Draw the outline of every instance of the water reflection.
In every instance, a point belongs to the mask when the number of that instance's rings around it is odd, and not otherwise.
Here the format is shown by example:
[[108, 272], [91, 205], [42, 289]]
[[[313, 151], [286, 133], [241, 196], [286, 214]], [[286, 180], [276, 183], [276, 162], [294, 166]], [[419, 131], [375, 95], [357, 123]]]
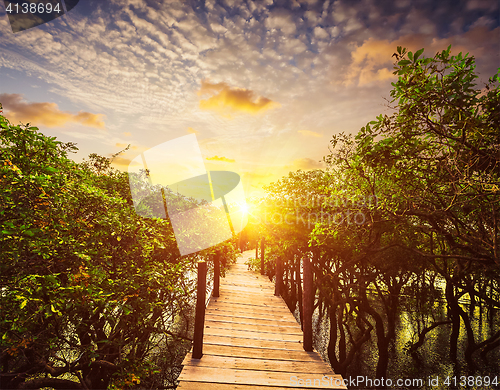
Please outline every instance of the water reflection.
[[[390, 388], [407, 389], [413, 389], [417, 388], [438, 390], [451, 389], [496, 389], [500, 386], [482, 384], [469, 386], [460, 386], [460, 376], [488, 377], [493, 378], [495, 375], [500, 383], [500, 347], [488, 353], [488, 361], [482, 361], [477, 353], [478, 371], [470, 372], [464, 357], [464, 352], [467, 345], [467, 337], [465, 327], [462, 322], [458, 340], [458, 359], [455, 364], [449, 357], [449, 348], [451, 328], [449, 324], [438, 326], [426, 334], [424, 344], [414, 353], [409, 353], [409, 346], [417, 341], [419, 333], [426, 327], [435, 322], [447, 319], [447, 311], [446, 302], [437, 300], [430, 304], [426, 314], [411, 308], [412, 301], [405, 302], [402, 306], [406, 308], [398, 312], [396, 331], [396, 337], [390, 348], [390, 362], [386, 378], [391, 378], [394, 382], [399, 378], [414, 378], [423, 380], [423, 385], [418, 387], [410, 386], [394, 386]], [[462, 299], [461, 306], [464, 311], [471, 313], [471, 325], [478, 342], [490, 337], [500, 330], [500, 313], [493, 311], [493, 315], [487, 318], [487, 310], [483, 307], [466, 303]], [[370, 339], [363, 347], [362, 351], [348, 367], [345, 378], [361, 376], [374, 379], [378, 358], [377, 339], [374, 331]], [[315, 347], [322, 355], [324, 359], [328, 362], [329, 320], [327, 314], [320, 318], [317, 310], [313, 319], [316, 334]], [[453, 377], [457, 378], [457, 387], [453, 383]], [[450, 384], [444, 383], [448, 376]], [[367, 388], [351, 386], [348, 388]], [[295, 318], [299, 318], [297, 309]]]

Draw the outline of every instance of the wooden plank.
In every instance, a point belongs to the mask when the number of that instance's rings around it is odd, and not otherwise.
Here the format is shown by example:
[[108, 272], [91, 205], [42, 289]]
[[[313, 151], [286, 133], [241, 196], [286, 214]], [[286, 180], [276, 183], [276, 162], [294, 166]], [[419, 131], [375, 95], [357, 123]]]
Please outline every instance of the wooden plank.
[[[259, 296], [252, 295], [246, 296], [239, 295], [238, 296], [236, 292], [235, 295], [229, 297], [222, 295], [218, 298], [212, 298], [211, 301], [217, 302], [232, 303], [249, 304], [254, 306], [275, 307], [279, 308], [283, 308], [283, 302], [280, 298], [276, 297], [270, 299], [262, 297], [259, 293]], [[264, 298], [265, 302], [260, 301]]]
[[[316, 379], [316, 386], [325, 389], [345, 389], [346, 387], [340, 384], [342, 380], [341, 376], [333, 374], [328, 375], [316, 374], [297, 374], [286, 372], [279, 372], [259, 370], [245, 370], [221, 368], [185, 366], [182, 371], [179, 380], [182, 381], [185, 377], [191, 382], [226, 383], [227, 384], [242, 384], [258, 386], [272, 386], [284, 388], [290, 388], [297, 387], [299, 378], [305, 382], [308, 378], [312, 385]], [[333, 381], [329, 379], [322, 382], [321, 378], [331, 378]], [[338, 385], [334, 385], [336, 380]]]
[[224, 283], [224, 285], [219, 287], [223, 288], [221, 290], [226, 292], [226, 294], [230, 293], [234, 291], [240, 291], [244, 293], [250, 294], [254, 292], [266, 292], [273, 289], [273, 285], [271, 284], [267, 285], [262, 283], [250, 284], [246, 283], [238, 284], [234, 283], [232, 284], [228, 284]]
[[[242, 288], [240, 289], [248, 288], [265, 289], [272, 288], [273, 283], [268, 280], [251, 279], [246, 277], [239, 279], [233, 279], [230, 277], [220, 280], [225, 284], [220, 286], [227, 289], [234, 288]], [[237, 272], [242, 272], [248, 273], [247, 271], [234, 271]]]
[[[224, 284], [219, 287], [223, 287], [227, 290], [232, 289], [262, 289], [266, 290], [271, 288], [272, 290], [273, 284], [267, 280], [253, 280], [245, 278], [240, 279], [242, 280], [228, 279], [223, 279]], [[243, 272], [241, 271], [235, 271], [238, 272]]]
[[271, 322], [275, 321], [280, 324], [291, 324], [296, 325], [300, 327], [299, 323], [295, 319], [291, 314], [282, 313], [277, 314], [273, 317], [270, 313], [264, 313], [251, 311], [247, 312], [233, 312], [229, 310], [210, 310], [207, 314], [207, 318], [220, 321], [227, 318], [231, 318], [238, 322], [245, 320], [255, 320]]
[[252, 327], [266, 327], [269, 331], [273, 331], [272, 327], [273, 328], [280, 329], [285, 329], [290, 328], [290, 330], [300, 330], [300, 326], [295, 322], [275, 321], [257, 320], [242, 318], [235, 317], [217, 316], [211, 316], [209, 321], [219, 323], [231, 323], [235, 325], [245, 325]]
[[274, 315], [270, 313], [262, 313], [253, 311], [243, 312], [234, 312], [230, 310], [215, 310], [211, 309], [206, 311], [206, 315], [216, 319], [219, 317], [226, 317], [231, 316], [232, 318], [251, 319], [274, 321], [297, 323], [295, 319], [291, 313], [278, 313]]
[[[251, 273], [245, 270], [231, 270], [231, 272], [224, 280], [224, 286], [230, 285], [247, 286], [267, 286], [265, 287], [273, 286], [273, 283], [267, 278], [263, 278], [259, 277], [255, 278], [251, 277]], [[242, 276], [235, 277], [233, 276], [235, 272], [242, 274]]]
[[223, 305], [240, 305], [241, 308], [244, 308], [246, 306], [254, 308], [266, 309], [271, 310], [279, 310], [283, 311], [283, 305], [275, 302], [271, 302], [259, 303], [257, 300], [261, 298], [257, 297], [252, 299], [236, 298], [229, 299], [223, 302], [219, 302]]
[[266, 370], [280, 372], [302, 373], [325, 374], [332, 375], [334, 374], [329, 365], [324, 362], [311, 361], [301, 362], [278, 360], [273, 360], [246, 358], [225, 357], [223, 356], [206, 355], [201, 359], [192, 359], [191, 354], [187, 354], [182, 364], [200, 367], [211, 367], [216, 368], [221, 367], [228, 368], [252, 370]]
[[[266, 387], [250, 385], [240, 384], [226, 384], [218, 383], [196, 382], [190, 382], [182, 381], [177, 388], [179, 390], [282, 390], [282, 387], [270, 387], [266, 386]], [[298, 387], [298, 386], [294, 389], [311, 389], [311, 387]]]
[[240, 311], [249, 310], [253, 310], [270, 312], [289, 313], [291, 312], [285, 307], [276, 307], [278, 306], [271, 307], [267, 305], [262, 305], [245, 303], [231, 302], [216, 302], [211, 300], [209, 305], [210, 309], [236, 310]]
[[321, 357], [316, 352], [296, 351], [289, 351], [280, 349], [258, 348], [221, 345], [207, 344], [204, 347], [204, 354], [208, 355], [212, 355], [234, 357], [240, 357], [260, 359], [281, 360], [310, 361], [322, 361]]
[[304, 347], [300, 341], [292, 342], [280, 341], [276, 341], [257, 339], [253, 338], [253, 339], [244, 338], [229, 336], [221, 336], [205, 335], [204, 340], [205, 345], [210, 344], [220, 345], [237, 346], [246, 347], [261, 348], [280, 349], [302, 351]]
[[204, 335], [221, 336], [226, 336], [229, 334], [234, 337], [238, 337], [252, 339], [271, 340], [278, 341], [301, 342], [302, 340], [302, 336], [300, 333], [296, 334], [288, 334], [272, 332], [262, 332], [242, 330], [238, 330], [232, 329], [230, 333], [224, 328], [211, 327], [205, 329]]
[[267, 332], [274, 333], [278, 332], [288, 334], [302, 335], [300, 328], [300, 326], [294, 327], [269, 326], [267, 325], [240, 323], [224, 321], [217, 321], [209, 319], [205, 321], [205, 328], [212, 327], [228, 329], [242, 330], [262, 332]]
[[[282, 387], [270, 387], [266, 386], [266, 387], [250, 385], [240, 384], [232, 384], [212, 383], [202, 382], [204, 383], [196, 382], [189, 382], [183, 381], [176, 389], [183, 390], [282, 390]], [[311, 389], [311, 387], [298, 387], [298, 386], [294, 389]]]
[[309, 389], [313, 388], [330, 389], [344, 388], [341, 375], [335, 375], [330, 366], [324, 362], [316, 352], [307, 352], [303, 349], [301, 328], [281, 297], [274, 296], [275, 288], [268, 278], [249, 271], [242, 263], [248, 256], [247, 252], [244, 258], [240, 258], [237, 264], [233, 265], [220, 284], [220, 297], [216, 298], [212, 297], [206, 312], [204, 332], [203, 355], [202, 359], [193, 359], [190, 352], [183, 361], [184, 367], [179, 378], [180, 382], [178, 390], [248, 390]]
[[213, 321], [222, 321], [238, 323], [245, 324], [253, 324], [270, 326], [291, 327], [297, 328], [301, 326], [294, 320], [277, 318], [267, 319], [261, 319], [254, 317], [231, 316], [229, 315], [211, 315], [210, 318]]
[[251, 310], [255, 310], [280, 313], [280, 314], [284, 314], [290, 311], [286, 307], [275, 305], [261, 304], [257, 304], [254, 302], [248, 301], [244, 302], [240, 301], [239, 302], [231, 301], [224, 302], [214, 302], [210, 308], [212, 309], [216, 308], [226, 310], [233, 308], [240, 311]]

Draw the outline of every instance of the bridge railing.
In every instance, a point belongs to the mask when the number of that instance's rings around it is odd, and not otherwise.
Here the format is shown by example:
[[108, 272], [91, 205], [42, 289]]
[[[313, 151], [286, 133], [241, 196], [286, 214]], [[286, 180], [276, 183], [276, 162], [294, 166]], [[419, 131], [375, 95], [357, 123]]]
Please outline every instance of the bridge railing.
[[[314, 302], [313, 272], [310, 258], [305, 256], [301, 259], [302, 265], [302, 282], [300, 279], [300, 272], [295, 276], [299, 279], [295, 281], [302, 284], [301, 294], [301, 302], [299, 302], [299, 311], [301, 311], [301, 323], [303, 334], [303, 347], [305, 351], [313, 351], [313, 341], [312, 322]], [[282, 257], [277, 257], [275, 264], [275, 296], [282, 296], [285, 291], [285, 284], [283, 279], [284, 273], [284, 266]], [[263, 264], [263, 255], [264, 251], [261, 252], [261, 264]], [[298, 268], [300, 269], [300, 263]]]
[[[195, 315], [193, 346], [192, 358], [200, 360], [203, 355], [203, 338], [205, 317], [207, 282], [207, 265], [206, 261], [200, 261], [198, 264], [197, 287], [197, 293]], [[219, 252], [214, 259], [214, 277], [213, 282], [212, 297], [219, 297], [220, 275], [220, 261], [221, 255]]]
[[[301, 293], [301, 302], [298, 303], [301, 310], [301, 323], [303, 334], [303, 347], [305, 351], [313, 351], [313, 344], [312, 321], [314, 301], [313, 275], [311, 263], [309, 257], [305, 256], [301, 259], [302, 263], [302, 282], [300, 279], [300, 272], [296, 275], [299, 279], [297, 283], [302, 284]], [[203, 338], [206, 303], [206, 289], [207, 263], [201, 260], [198, 264], [197, 292], [192, 357], [199, 360], [203, 355]], [[283, 279], [284, 269], [283, 259], [277, 258], [275, 266], [275, 296], [282, 296], [284, 292], [285, 284]], [[220, 253], [214, 257], [214, 275], [212, 297], [219, 297], [220, 275]], [[265, 242], [262, 238], [260, 245], [261, 249], [260, 253], [261, 257], [261, 274], [265, 274]]]

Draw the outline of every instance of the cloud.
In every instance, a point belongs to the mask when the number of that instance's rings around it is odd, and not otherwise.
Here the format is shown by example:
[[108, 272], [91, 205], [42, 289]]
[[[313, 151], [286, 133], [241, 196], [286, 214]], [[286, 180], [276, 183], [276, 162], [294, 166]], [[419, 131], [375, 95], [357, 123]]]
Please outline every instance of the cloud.
[[131, 146], [129, 145], [131, 144], [117, 142], [115, 145], [117, 147], [123, 149], [127, 148], [127, 146], [130, 146], [130, 148], [128, 149], [134, 150], [138, 150], [138, 146]]
[[282, 176], [280, 175], [276, 175], [270, 172], [252, 171], [242, 172], [242, 175], [246, 182], [250, 183], [254, 187], [261, 187], [272, 182], [272, 181], [277, 180]]
[[323, 169], [324, 167], [324, 163], [310, 158], [301, 158], [297, 159], [292, 162], [292, 166], [296, 169], [304, 170]]
[[396, 44], [387, 40], [377, 40], [370, 38], [351, 52], [351, 56], [352, 62], [350, 66], [350, 70], [347, 75], [345, 81], [345, 85], [355, 84], [360, 85], [364, 85], [374, 81], [379, 81], [395, 77], [389, 68], [392, 64], [392, 59], [391, 55], [395, 52]]
[[20, 94], [0, 94], [0, 101], [3, 105], [7, 115], [12, 122], [29, 122], [38, 125], [43, 125], [49, 127], [60, 127], [64, 126], [68, 123], [74, 122], [79, 123], [85, 126], [101, 129], [105, 129], [105, 124], [103, 120], [104, 115], [81, 111], [75, 114], [69, 112], [61, 111], [56, 103], [43, 102], [39, 103], [27, 103]]
[[491, 42], [495, 32], [498, 34], [498, 28], [492, 31], [487, 31], [489, 30], [483, 26], [471, 28], [468, 32], [461, 35], [452, 36], [448, 38], [438, 39], [432, 34], [414, 34], [402, 36], [393, 40], [378, 40], [371, 37], [355, 48], [351, 53], [351, 63], [344, 81], [345, 86], [353, 84], [361, 86], [378, 81], [383, 81], [397, 78], [393, 73], [393, 63], [394, 59], [392, 55], [396, 50], [396, 46], [403, 46], [414, 52], [421, 48], [425, 48], [424, 56], [433, 56], [433, 54], [444, 49], [451, 44], [453, 54], [470, 52], [475, 55], [481, 55], [485, 50], [486, 42]]
[[222, 156], [220, 157], [216, 155], [217, 156], [211, 157], [206, 158], [206, 160], [213, 161], [218, 161], [223, 162], [234, 163], [235, 161], [234, 159], [230, 159]]
[[288, 35], [293, 35], [296, 31], [296, 25], [293, 19], [291, 12], [285, 9], [281, 8], [275, 8], [270, 14], [266, 20], [266, 26], [271, 29], [280, 29], [284, 33]]
[[186, 131], [191, 134], [194, 134], [199, 135], [200, 133], [200, 132], [196, 130], [191, 127], [188, 127]]
[[[254, 176], [253, 184], [267, 182], [297, 168], [307, 169], [318, 164], [312, 160], [295, 158], [306, 156], [317, 158], [326, 151], [325, 138], [314, 136], [312, 129], [327, 136], [341, 131], [354, 132], [385, 109], [382, 97], [389, 94], [394, 50], [397, 45], [407, 46], [412, 51], [425, 47], [425, 55], [429, 56], [453, 43], [453, 52], [458, 54], [460, 44], [477, 57], [479, 77], [489, 77], [498, 66], [498, 29], [492, 30], [491, 22], [498, 13], [498, 3], [487, 0], [465, 0], [456, 4], [398, 0], [395, 4], [364, 0], [356, 2], [345, 0], [326, 1], [276, 0], [236, 2], [231, 10], [225, 1], [205, 0], [206, 13], [197, 7], [198, 2], [155, 2], [140, 0], [113, 0], [106, 2], [96, 2], [91, 15], [72, 13], [47, 24], [47, 28], [33, 29], [13, 35], [6, 18], [0, 18], [0, 78], [14, 70], [23, 76], [16, 78], [22, 91], [28, 90], [21, 77], [88, 111], [108, 114], [106, 121], [107, 132], [72, 131], [71, 136], [83, 141], [79, 145], [92, 152], [97, 144], [115, 149], [115, 144], [135, 140], [137, 136], [154, 144], [181, 134], [200, 131], [218, 145], [223, 137], [233, 148], [212, 147], [205, 156], [226, 156], [229, 149], [242, 165], [247, 161], [256, 162], [261, 177]], [[193, 93], [200, 89], [199, 80], [226, 81], [218, 84], [202, 83], [200, 97]], [[235, 115], [231, 122], [226, 118], [232, 113], [245, 112], [258, 115]], [[269, 110], [278, 106], [277, 100], [284, 106], [279, 110]], [[444, 8], [445, 14], [433, 11]], [[24, 94], [34, 101], [35, 95]]]
[[325, 39], [329, 38], [329, 36], [328, 32], [324, 29], [318, 26], [319, 27], [315, 27], [313, 31], [315, 36], [320, 39]]
[[313, 131], [305, 130], [299, 130], [298, 132], [303, 135], [305, 136], [316, 137], [322, 137], [323, 135], [319, 133]]
[[199, 95], [210, 94], [215, 94], [206, 100], [201, 100], [199, 104], [201, 109], [206, 110], [214, 110], [224, 114], [230, 111], [239, 111], [253, 114], [273, 108], [280, 107], [280, 103], [274, 102], [268, 98], [260, 96], [255, 96], [254, 92], [250, 90], [241, 88], [232, 88], [223, 82], [215, 84], [202, 80], [201, 84], [201, 88], [198, 93]]
[[[127, 169], [132, 161], [132, 159], [124, 158], [126, 157], [116, 156], [112, 161], [112, 167], [113, 165], [116, 169], [123, 170], [127, 170]], [[131, 166], [136, 166], [139, 164], [138, 163], [134, 161]]]

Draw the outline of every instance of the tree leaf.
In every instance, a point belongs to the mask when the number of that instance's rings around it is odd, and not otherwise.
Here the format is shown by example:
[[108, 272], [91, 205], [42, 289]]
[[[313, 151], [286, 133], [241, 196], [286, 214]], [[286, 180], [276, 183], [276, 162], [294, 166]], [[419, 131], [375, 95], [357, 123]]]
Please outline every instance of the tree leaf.
[[423, 48], [419, 50], [415, 53], [414, 57], [414, 61], [416, 62], [419, 56], [424, 52], [424, 48]]

